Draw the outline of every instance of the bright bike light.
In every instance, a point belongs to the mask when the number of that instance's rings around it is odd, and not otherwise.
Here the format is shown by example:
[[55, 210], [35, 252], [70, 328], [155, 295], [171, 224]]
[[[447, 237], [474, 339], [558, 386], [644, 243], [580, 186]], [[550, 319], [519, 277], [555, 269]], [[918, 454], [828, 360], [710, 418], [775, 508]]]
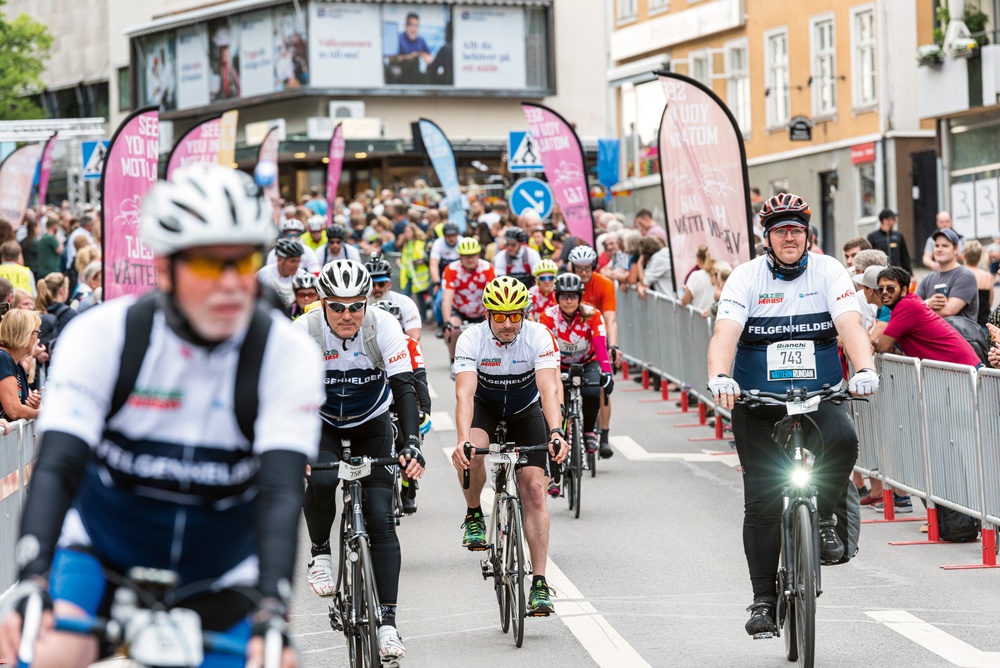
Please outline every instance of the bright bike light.
[[797, 487], [804, 487], [809, 483], [810, 473], [808, 470], [800, 469], [793, 472], [792, 479], [793, 484]]

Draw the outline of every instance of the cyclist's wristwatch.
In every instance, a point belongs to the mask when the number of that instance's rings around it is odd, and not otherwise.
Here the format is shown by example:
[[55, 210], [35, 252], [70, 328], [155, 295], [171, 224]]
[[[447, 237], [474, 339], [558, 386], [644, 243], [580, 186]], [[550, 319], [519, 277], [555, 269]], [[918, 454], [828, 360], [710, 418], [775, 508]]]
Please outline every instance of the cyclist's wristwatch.
[[566, 437], [565, 433], [561, 427], [557, 427], [549, 430], [549, 436], [551, 437], [554, 433], [561, 437], [561, 438], [565, 439]]

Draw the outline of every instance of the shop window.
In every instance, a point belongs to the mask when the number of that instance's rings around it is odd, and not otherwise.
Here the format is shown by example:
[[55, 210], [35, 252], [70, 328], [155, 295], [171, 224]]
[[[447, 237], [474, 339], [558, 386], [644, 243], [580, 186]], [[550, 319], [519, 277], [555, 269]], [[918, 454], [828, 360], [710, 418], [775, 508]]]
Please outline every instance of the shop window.
[[871, 106], [877, 102], [877, 87], [876, 52], [874, 10], [871, 6], [852, 9], [852, 31], [851, 38], [853, 97], [853, 105], [856, 109]]
[[767, 87], [765, 93], [767, 99], [766, 108], [766, 124], [770, 128], [786, 127], [790, 117], [790, 94], [789, 79], [788, 38], [786, 28], [776, 32], [765, 35], [765, 69], [767, 80]]
[[876, 216], [877, 212], [876, 205], [876, 186], [875, 163], [871, 162], [857, 165], [856, 169], [858, 184], [857, 190], [859, 199], [858, 218], [867, 218]]
[[744, 135], [749, 135], [751, 128], [750, 105], [750, 83], [748, 61], [748, 44], [745, 39], [725, 45], [725, 62], [727, 82], [726, 101]]
[[812, 40], [811, 44], [812, 54], [811, 88], [813, 95], [813, 116], [831, 115], [836, 113], [837, 96], [836, 49], [833, 17], [814, 21], [812, 27]]
[[122, 67], [117, 69], [118, 83], [118, 111], [123, 113], [131, 110], [131, 72], [129, 67]]
[[689, 57], [690, 61], [690, 76], [710, 89], [712, 88], [712, 57], [709, 51], [692, 52]]

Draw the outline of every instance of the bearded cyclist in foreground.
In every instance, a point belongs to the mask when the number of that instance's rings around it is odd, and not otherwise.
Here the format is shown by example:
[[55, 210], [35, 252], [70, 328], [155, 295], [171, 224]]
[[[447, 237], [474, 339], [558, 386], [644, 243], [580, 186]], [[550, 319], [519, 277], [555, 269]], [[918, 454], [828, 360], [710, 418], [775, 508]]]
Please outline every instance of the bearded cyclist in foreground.
[[524, 319], [529, 303], [527, 288], [513, 277], [501, 276], [486, 285], [482, 300], [488, 315], [487, 321], [471, 327], [459, 337], [455, 358], [457, 446], [451, 458], [462, 482], [462, 471], [470, 470], [470, 486], [463, 491], [468, 507], [464, 524], [463, 546], [471, 550], [484, 549], [486, 545], [485, 523], [480, 497], [487, 475], [482, 457], [466, 458], [463, 447], [467, 442], [478, 448], [488, 448], [499, 420], [507, 421], [507, 436], [510, 441], [526, 446], [549, 444], [549, 452], [526, 453], [527, 463], [517, 471], [517, 486], [524, 508], [524, 534], [530, 550], [533, 580], [528, 600], [528, 613], [544, 616], [554, 611], [545, 575], [549, 536], [549, 518], [545, 496], [549, 474], [549, 455], [560, 465], [569, 453], [562, 427], [559, 400], [559, 356], [552, 334], [539, 324]]
[[[839, 263], [831, 257], [809, 253], [808, 228], [811, 213], [805, 201], [796, 195], [780, 194], [765, 202], [760, 215], [767, 255], [737, 266], [724, 287], [708, 357], [709, 387], [719, 405], [732, 411], [733, 432], [743, 472], [745, 493], [744, 544], [754, 596], [745, 630], [754, 637], [770, 637], [775, 633], [776, 577], [779, 559], [782, 487], [786, 485], [787, 458], [771, 437], [774, 425], [786, 414], [785, 406], [764, 406], [751, 409], [734, 403], [742, 388], [781, 393], [792, 387], [814, 391], [826, 384], [835, 389], [841, 387], [844, 379], [838, 352], [837, 335], [857, 372], [849, 379], [849, 392], [860, 397], [874, 393], [879, 387], [871, 346], [862, 325], [853, 284]], [[846, 406], [824, 402], [802, 423], [806, 445], [817, 457], [811, 480], [818, 490], [820, 559], [826, 565], [850, 558], [836, 530], [834, 508], [850, 478], [857, 456], [858, 440]], [[799, 354], [787, 355], [791, 343]]]

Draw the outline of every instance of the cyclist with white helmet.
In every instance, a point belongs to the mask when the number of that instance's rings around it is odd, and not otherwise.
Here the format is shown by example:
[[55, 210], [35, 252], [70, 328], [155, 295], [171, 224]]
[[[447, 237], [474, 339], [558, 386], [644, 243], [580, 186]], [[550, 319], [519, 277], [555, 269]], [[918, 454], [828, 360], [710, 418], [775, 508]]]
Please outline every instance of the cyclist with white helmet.
[[372, 279], [372, 301], [380, 301], [384, 300], [397, 304], [401, 315], [400, 323], [407, 336], [419, 341], [422, 328], [422, 317], [416, 304], [411, 298], [392, 290], [391, 267], [390, 263], [379, 254], [372, 253], [369, 260], [365, 265]]
[[351, 235], [348, 229], [344, 225], [335, 224], [326, 229], [327, 239], [327, 244], [319, 254], [322, 266], [324, 267], [330, 262], [334, 260], [343, 259], [353, 260], [359, 262], [361, 261], [360, 253], [356, 247], [349, 243]]
[[[364, 265], [352, 260], [336, 260], [325, 265], [317, 283], [323, 305], [296, 320], [294, 324], [310, 334], [323, 351], [326, 388], [326, 397], [318, 411], [323, 421], [318, 461], [336, 461], [342, 454], [342, 439], [349, 439], [353, 456], [386, 457], [397, 454], [409, 480], [422, 477], [424, 460], [419, 448], [419, 414], [406, 338], [397, 320], [383, 310], [368, 307], [372, 281]], [[363, 504], [367, 531], [371, 540], [375, 581], [381, 605], [381, 623], [378, 633], [383, 666], [397, 665], [405, 651], [396, 628], [396, 608], [401, 555], [392, 515], [393, 473], [390, 466], [375, 470], [364, 482], [365, 496]], [[319, 596], [332, 596], [335, 592], [330, 540], [331, 529], [337, 519], [336, 493], [339, 480], [336, 471], [321, 471], [310, 474], [303, 509], [311, 542], [311, 560], [308, 565], [308, 583]], [[395, 454], [389, 408], [394, 401], [403, 437], [403, 449]]]
[[[301, 257], [300, 267], [307, 272], [315, 274], [320, 270], [321, 266], [315, 252], [305, 242], [303, 238], [305, 227], [301, 221], [295, 218], [284, 218], [279, 225], [279, 239], [288, 239], [300, 241], [303, 245], [303, 253]], [[272, 249], [267, 256], [266, 265], [275, 264], [277, 260], [277, 254], [276, 249]]]
[[301, 268], [301, 260], [305, 249], [300, 240], [286, 239], [279, 239], [276, 243], [273, 251], [276, 256], [276, 263], [263, 266], [257, 274], [258, 279], [262, 285], [273, 290], [280, 298], [286, 309], [294, 302], [293, 282], [296, 277], [307, 272]]
[[[19, 610], [27, 594], [42, 592], [47, 603], [35, 657], [37, 665], [87, 666], [102, 657], [97, 638], [53, 630], [53, 612], [58, 618], [108, 618], [117, 583], [134, 567], [173, 570], [187, 595], [173, 605], [198, 612], [203, 627], [248, 644], [248, 664], [263, 661], [262, 634], [269, 628], [283, 629], [295, 560], [303, 470], [317, 452], [321, 423], [314, 409], [323, 397], [320, 357], [312, 343], [280, 314], [259, 301], [255, 273], [275, 235], [271, 207], [249, 176], [226, 167], [200, 164], [178, 169], [170, 182], [157, 182], [145, 197], [140, 234], [154, 255], [159, 289], [138, 299], [123, 297], [89, 309], [69, 323], [53, 363], [39, 423], [39, 452], [14, 554], [21, 578], [0, 615], [0, 654], [16, 657], [20, 631]], [[282, 666], [296, 665], [296, 653], [288, 647]], [[258, 601], [239, 593], [240, 588], [257, 590]], [[209, 653], [205, 662], [226, 662], [226, 657]]]
[[444, 292], [442, 284], [444, 269], [460, 257], [458, 249], [460, 239], [458, 224], [451, 222], [441, 223], [441, 233], [431, 246], [429, 257], [429, 268], [433, 290], [432, 308], [442, 336], [444, 332], [443, 328], [447, 321], [443, 316], [442, 308]]
[[326, 230], [328, 225], [326, 216], [320, 215], [313, 215], [308, 218], [306, 222], [306, 229], [308, 233], [302, 236], [303, 243], [309, 248], [316, 252], [320, 252], [322, 248], [327, 245], [327, 237]]
[[534, 284], [533, 270], [541, 258], [538, 252], [529, 246], [527, 234], [520, 227], [509, 227], [504, 233], [504, 248], [502, 252], [499, 248], [494, 258], [494, 266], [498, 276], [509, 275], [524, 283], [527, 288]]
[[524, 533], [530, 551], [533, 580], [528, 600], [528, 614], [540, 616], [551, 614], [554, 610], [545, 576], [549, 536], [549, 518], [546, 502], [550, 456], [560, 465], [568, 453], [559, 405], [559, 355], [552, 333], [541, 325], [524, 318], [529, 305], [528, 291], [522, 283], [507, 275], [493, 279], [486, 287], [481, 299], [489, 318], [464, 332], [459, 339], [456, 351], [456, 416], [457, 444], [451, 459], [462, 481], [464, 470], [470, 470], [470, 486], [462, 491], [468, 504], [464, 524], [463, 546], [473, 551], [486, 548], [485, 521], [479, 498], [487, 477], [482, 457], [466, 458], [463, 447], [467, 442], [478, 448], [487, 448], [500, 419], [507, 421], [507, 440], [527, 446], [549, 443], [549, 452], [527, 453], [527, 464], [518, 470], [517, 483], [524, 510]]
[[292, 283], [292, 287], [294, 295], [294, 302], [291, 307], [290, 315], [293, 321], [305, 313], [306, 313], [309, 306], [317, 302], [318, 298], [317, 277], [308, 273], [302, 273], [295, 276]]
[[535, 284], [529, 288], [529, 292], [531, 303], [529, 317], [537, 322], [542, 313], [549, 307], [556, 305], [556, 294], [553, 288], [559, 268], [557, 264], [550, 259], [542, 259], [535, 266], [533, 273], [535, 280]]
[[[596, 272], [598, 257], [593, 248], [585, 245], [578, 245], [569, 253], [568, 262], [570, 271], [580, 277], [584, 285], [584, 290], [581, 301], [594, 306], [603, 315], [612, 364], [617, 367], [621, 361], [621, 354], [617, 346], [618, 334], [616, 315], [616, 295], [614, 281]], [[614, 454], [608, 440], [609, 435], [611, 412], [610, 400], [605, 396], [606, 401], [601, 402], [599, 416], [600, 432], [600, 458], [611, 458]]]
[[453, 364], [455, 355], [455, 346], [464, 323], [480, 323], [486, 318], [486, 310], [482, 304], [483, 291], [488, 283], [496, 277], [493, 266], [480, 258], [481, 248], [478, 240], [472, 237], [462, 238], [458, 245], [460, 259], [449, 264], [443, 273], [444, 287], [444, 297], [442, 303], [442, 312], [445, 322], [445, 336], [449, 351], [449, 359]]

